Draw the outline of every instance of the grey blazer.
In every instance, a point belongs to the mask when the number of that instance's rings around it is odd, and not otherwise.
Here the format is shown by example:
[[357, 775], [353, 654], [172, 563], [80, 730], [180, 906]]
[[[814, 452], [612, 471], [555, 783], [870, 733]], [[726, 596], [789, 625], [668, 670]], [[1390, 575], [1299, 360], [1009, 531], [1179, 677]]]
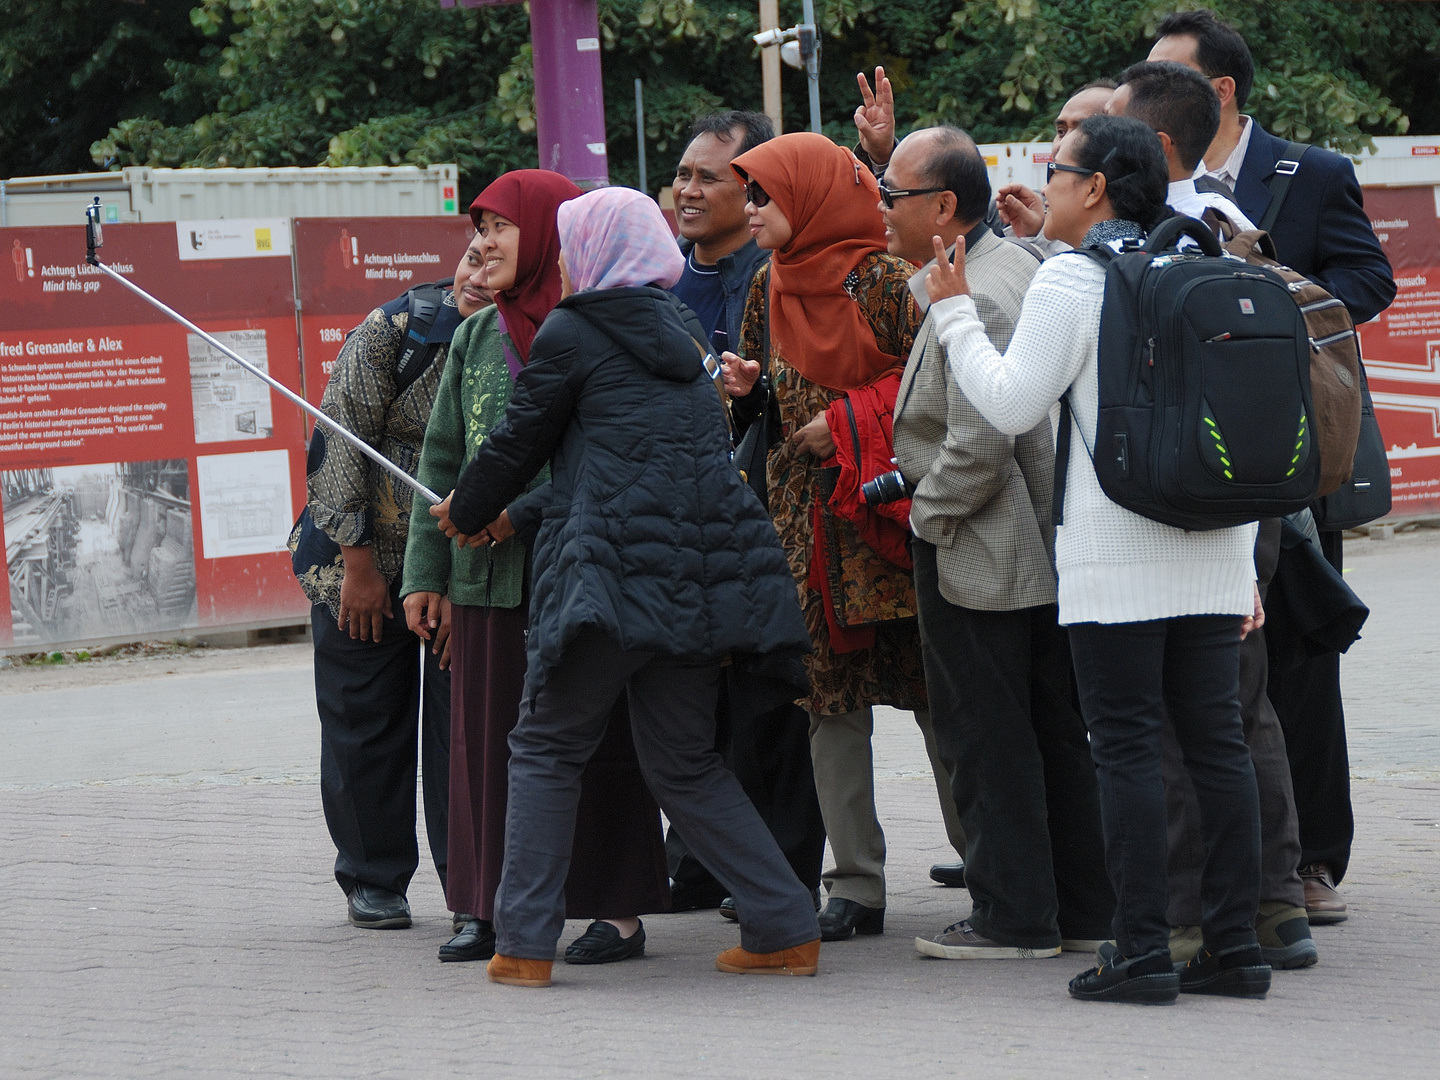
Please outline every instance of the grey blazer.
[[[910, 522], [915, 535], [936, 546], [941, 596], [954, 605], [981, 610], [1014, 610], [1057, 602], [1050, 506], [1054, 467], [1054, 445], [1050, 419], [1018, 438], [1004, 435], [987, 422], [962, 393], [949, 371], [946, 356], [927, 313], [908, 359], [897, 400], [893, 434], [897, 461], [906, 478], [916, 485]], [[1039, 264], [1034, 254], [985, 232], [966, 256], [966, 277], [991, 344], [1003, 352], [1009, 345], [1030, 281]], [[923, 284], [929, 264], [911, 279], [911, 287], [923, 309], [929, 308]]]

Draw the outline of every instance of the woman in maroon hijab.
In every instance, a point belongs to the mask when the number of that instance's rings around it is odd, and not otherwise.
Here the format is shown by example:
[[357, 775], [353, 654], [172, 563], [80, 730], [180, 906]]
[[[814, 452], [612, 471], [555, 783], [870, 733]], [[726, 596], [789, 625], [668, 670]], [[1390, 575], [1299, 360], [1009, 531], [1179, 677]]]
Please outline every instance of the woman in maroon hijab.
[[[456, 936], [439, 951], [441, 961], [487, 960], [494, 952], [493, 908], [503, 862], [509, 759], [508, 734], [517, 722], [526, 669], [525, 639], [531, 582], [530, 547], [549, 489], [547, 468], [502, 517], [504, 533], [492, 547], [475, 548], [451, 544], [422, 505], [411, 517], [402, 590], [408, 625], [437, 649], [445, 636], [441, 598], [449, 596], [452, 705], [447, 902], [457, 916]], [[581, 191], [558, 173], [521, 169], [500, 176], [471, 205], [486, 286], [495, 294], [495, 304], [463, 322], [455, 334], [425, 436], [418, 476], [434, 490], [448, 493], [482, 441], [505, 414], [515, 377], [528, 361], [531, 341], [561, 295], [557, 209]], [[596, 919], [566, 953], [568, 963], [605, 963], [643, 955], [645, 938], [638, 914], [669, 909], [669, 891], [659, 811], [642, 778], [631, 740], [629, 716], [623, 696], [615, 704], [606, 738], [585, 771], [566, 894], [568, 918]]]

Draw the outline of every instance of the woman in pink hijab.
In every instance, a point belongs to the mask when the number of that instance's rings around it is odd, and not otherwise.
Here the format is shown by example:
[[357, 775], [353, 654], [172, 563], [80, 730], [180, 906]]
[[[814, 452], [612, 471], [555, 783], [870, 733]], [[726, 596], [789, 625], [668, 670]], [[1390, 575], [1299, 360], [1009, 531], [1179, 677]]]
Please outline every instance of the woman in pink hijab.
[[505, 509], [548, 461], [552, 480], [535, 546], [525, 692], [510, 744], [509, 803], [504, 870], [495, 905], [496, 954], [488, 969], [492, 982], [547, 987], [565, 912], [564, 891], [582, 772], [605, 733], [609, 701], [626, 692], [635, 748], [647, 785], [691, 848], [735, 898], [742, 943], [716, 958], [722, 972], [814, 975], [820, 937], [813, 902], [737, 781], [713, 750], [718, 689], [724, 663], [766, 709], [808, 692], [802, 659], [810, 647], [786, 558], [765, 509], [732, 464], [724, 409], [698, 319], [665, 290], [679, 278], [683, 261], [656, 204], [639, 192], [611, 187], [565, 202], [558, 210], [564, 297], [541, 326], [502, 420], [480, 445], [449, 499], [433, 511], [447, 533], [477, 544], [492, 541]]

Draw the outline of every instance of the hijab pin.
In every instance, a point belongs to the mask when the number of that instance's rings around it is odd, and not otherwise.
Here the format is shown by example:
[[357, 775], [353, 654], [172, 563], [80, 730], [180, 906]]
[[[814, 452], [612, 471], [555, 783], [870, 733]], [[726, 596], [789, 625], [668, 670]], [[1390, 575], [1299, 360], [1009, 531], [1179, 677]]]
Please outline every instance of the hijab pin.
[[855, 172], [855, 183], [858, 187], [861, 183], [860, 176], [860, 171], [862, 166], [858, 159], [854, 159], [852, 162]]

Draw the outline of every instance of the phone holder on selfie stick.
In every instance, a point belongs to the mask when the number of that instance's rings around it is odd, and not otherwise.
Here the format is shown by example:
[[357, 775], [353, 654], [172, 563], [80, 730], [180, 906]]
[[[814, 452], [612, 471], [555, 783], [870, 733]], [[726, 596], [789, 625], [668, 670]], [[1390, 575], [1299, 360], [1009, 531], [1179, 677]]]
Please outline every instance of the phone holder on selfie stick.
[[86, 209], [86, 234], [87, 252], [86, 261], [192, 332], [247, 371], [261, 379], [316, 420], [433, 504], [439, 504], [443, 499], [391, 461], [369, 444], [333, 420], [329, 416], [195, 324], [99, 260], [97, 251], [103, 244], [100, 201], [98, 197]]

